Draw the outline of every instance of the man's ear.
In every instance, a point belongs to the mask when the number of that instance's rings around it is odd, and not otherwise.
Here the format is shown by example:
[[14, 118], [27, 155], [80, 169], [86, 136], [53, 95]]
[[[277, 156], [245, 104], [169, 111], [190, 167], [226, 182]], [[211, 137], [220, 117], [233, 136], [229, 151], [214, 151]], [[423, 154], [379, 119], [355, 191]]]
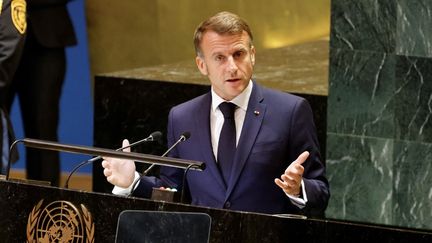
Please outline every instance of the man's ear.
[[256, 50], [255, 50], [254, 46], [251, 46], [251, 59], [252, 65], [255, 65], [255, 54]]
[[196, 64], [199, 70], [203, 75], [207, 76], [208, 74], [207, 67], [202, 57], [198, 56], [196, 58]]

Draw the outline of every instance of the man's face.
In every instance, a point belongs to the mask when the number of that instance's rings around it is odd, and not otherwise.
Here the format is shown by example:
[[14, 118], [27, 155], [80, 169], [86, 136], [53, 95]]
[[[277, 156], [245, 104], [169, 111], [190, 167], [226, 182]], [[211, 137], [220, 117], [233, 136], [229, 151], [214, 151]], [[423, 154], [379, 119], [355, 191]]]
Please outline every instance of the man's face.
[[209, 78], [214, 91], [221, 97], [226, 100], [231, 100], [241, 93], [247, 86], [252, 76], [253, 68], [255, 61], [255, 48], [250, 46], [250, 39], [247, 32], [243, 31], [243, 33], [235, 35], [220, 35], [212, 31], [208, 31], [204, 35], [201, 42], [201, 56], [196, 57], [196, 63], [201, 73]]

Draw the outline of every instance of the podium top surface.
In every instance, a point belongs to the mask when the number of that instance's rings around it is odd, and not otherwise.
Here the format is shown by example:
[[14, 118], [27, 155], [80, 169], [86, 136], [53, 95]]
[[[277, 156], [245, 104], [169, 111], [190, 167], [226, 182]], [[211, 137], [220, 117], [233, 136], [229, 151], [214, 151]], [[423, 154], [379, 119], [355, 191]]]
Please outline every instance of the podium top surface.
[[[316, 41], [278, 48], [271, 49], [257, 50], [256, 59], [256, 63], [253, 78], [266, 87], [277, 89], [283, 91], [302, 94], [306, 94], [327, 96], [328, 92], [328, 61], [329, 44], [328, 40], [319, 40]], [[132, 79], [153, 80], [171, 82], [204, 85], [209, 85], [208, 79], [199, 72], [195, 63], [194, 57], [189, 58], [191, 59], [175, 63], [159, 65], [97, 75], [98, 76], [105, 76]]]

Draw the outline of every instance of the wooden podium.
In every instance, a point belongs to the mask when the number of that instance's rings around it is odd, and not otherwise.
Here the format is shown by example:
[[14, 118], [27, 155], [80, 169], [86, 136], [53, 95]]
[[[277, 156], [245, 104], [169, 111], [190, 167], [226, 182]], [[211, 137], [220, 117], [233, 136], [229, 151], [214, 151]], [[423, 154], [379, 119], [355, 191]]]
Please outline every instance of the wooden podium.
[[[211, 217], [210, 242], [289, 242], [373, 242], [432, 242], [432, 232], [389, 227], [378, 225], [369, 225], [347, 222], [317, 219], [307, 219], [303, 217], [291, 217], [287, 215], [270, 215], [224, 210], [136, 198], [127, 198], [109, 194], [88, 192], [10, 181], [0, 180], [0, 242], [114, 242], [119, 214], [125, 210], [142, 210], [160, 212], [195, 212], [207, 214]], [[146, 228], [142, 227], [140, 234], [146, 234]]]

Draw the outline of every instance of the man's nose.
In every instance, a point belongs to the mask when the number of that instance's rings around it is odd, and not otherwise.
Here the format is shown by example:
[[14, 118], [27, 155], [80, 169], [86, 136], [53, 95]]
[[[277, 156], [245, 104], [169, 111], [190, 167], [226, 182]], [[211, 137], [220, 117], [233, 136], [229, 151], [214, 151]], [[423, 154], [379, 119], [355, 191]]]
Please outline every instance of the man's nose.
[[234, 72], [238, 70], [237, 64], [236, 63], [233, 57], [231, 55], [228, 59], [228, 69], [230, 72]]

